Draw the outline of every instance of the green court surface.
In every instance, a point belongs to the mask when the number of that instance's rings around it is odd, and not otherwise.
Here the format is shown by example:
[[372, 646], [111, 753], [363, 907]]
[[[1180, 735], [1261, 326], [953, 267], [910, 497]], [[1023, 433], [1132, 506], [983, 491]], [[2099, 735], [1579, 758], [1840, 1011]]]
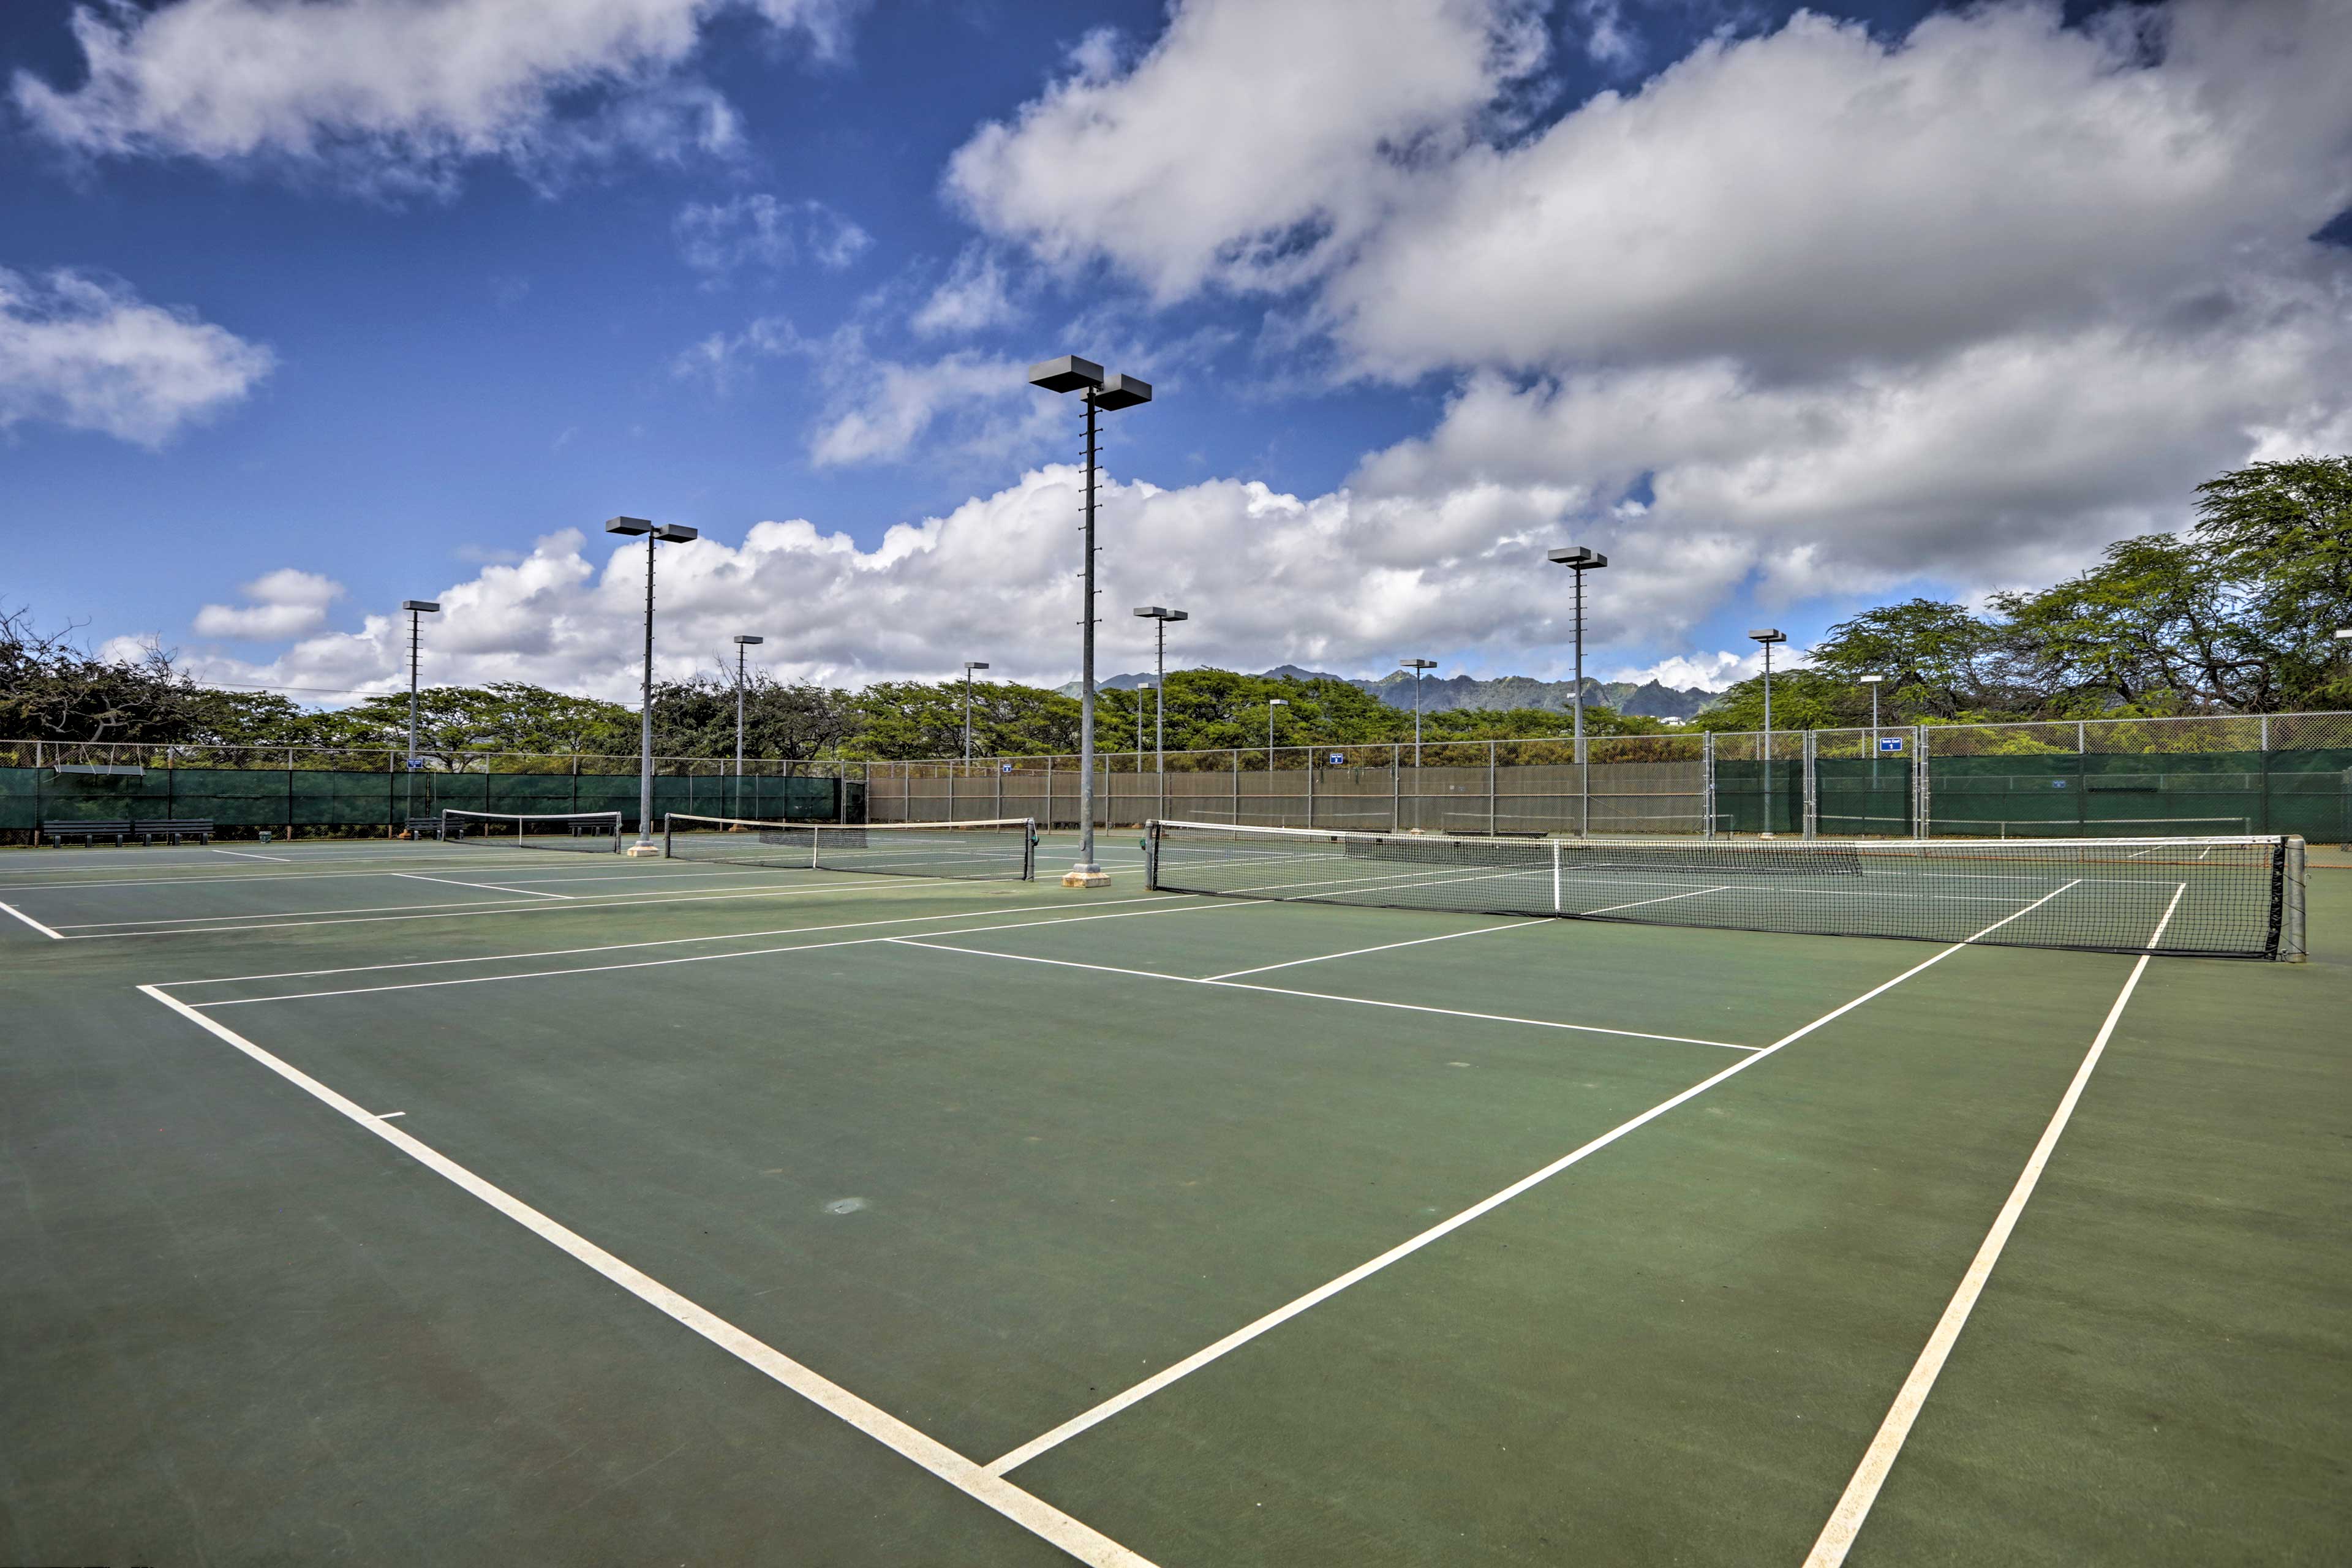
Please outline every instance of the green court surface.
[[2306, 964], [1629, 926], [1153, 894], [1130, 831], [1105, 839], [1109, 889], [1064, 890], [1065, 838], [1039, 848], [1040, 882], [954, 882], [422, 843], [16, 851], [0, 856], [0, 1563], [2336, 1563], [2352, 1540], [2352, 857], [2312, 851]]

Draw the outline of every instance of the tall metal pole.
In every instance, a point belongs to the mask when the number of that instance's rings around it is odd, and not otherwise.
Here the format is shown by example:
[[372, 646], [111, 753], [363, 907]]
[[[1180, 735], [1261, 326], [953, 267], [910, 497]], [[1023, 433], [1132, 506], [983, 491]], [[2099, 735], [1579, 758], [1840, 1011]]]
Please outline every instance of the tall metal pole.
[[1771, 814], [1772, 790], [1771, 764], [1772, 761], [1771, 681], [1771, 649], [1774, 644], [1787, 640], [1784, 633], [1778, 628], [1751, 628], [1747, 635], [1762, 645], [1764, 656], [1763, 682], [1764, 729], [1762, 737], [1763, 810], [1760, 837], [1773, 837]]
[[1094, 832], [1096, 677], [1095, 668], [1097, 478], [1097, 415], [1095, 386], [1084, 390], [1086, 427], [1082, 630], [1082, 688], [1080, 802], [1081, 835], [1076, 872], [1086, 877], [1098, 876], [1101, 869], [1096, 857]]
[[653, 732], [651, 707], [654, 643], [655, 566], [656, 532], [647, 531], [647, 576], [644, 633], [644, 658], [641, 687], [640, 828], [638, 846], [650, 847], [653, 807]]
[[963, 763], [968, 769], [971, 759], [971, 699], [972, 673], [971, 666], [967, 662], [964, 672], [963, 737]]
[[1577, 767], [1580, 788], [1580, 805], [1579, 837], [1589, 837], [1590, 820], [1590, 765], [1584, 733], [1582, 715], [1584, 604], [1583, 588], [1583, 570], [1574, 571], [1574, 658], [1573, 731], [1572, 749]]
[[410, 770], [414, 771], [417, 748], [418, 706], [420, 651], [420, 613], [411, 609], [411, 683], [409, 696], [406, 759]]

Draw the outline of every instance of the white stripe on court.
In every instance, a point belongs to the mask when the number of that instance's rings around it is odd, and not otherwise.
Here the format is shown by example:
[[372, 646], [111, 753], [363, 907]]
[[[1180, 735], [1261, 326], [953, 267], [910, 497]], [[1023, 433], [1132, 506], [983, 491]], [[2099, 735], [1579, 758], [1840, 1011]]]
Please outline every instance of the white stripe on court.
[[857, 1430], [1084, 1563], [1101, 1568], [1153, 1568], [1149, 1560], [985, 1469], [931, 1437], [813, 1371], [637, 1269], [493, 1184], [187, 1005], [147, 984], [138, 988], [339, 1113], [701, 1337]]
[[997, 1458], [986, 1469], [1000, 1476], [1094, 1426], [1395, 1262], [1412, 1254], [1612, 1144], [1626, 1135], [1865, 1004], [2067, 889], [2063, 887], [1819, 1017], [1768, 1046], [1629, 1120], [1474, 1205], [1242, 1328]]
[[1515, 929], [1524, 926], [1549, 924], [1548, 921], [1538, 919], [1516, 921], [1511, 923], [1393, 942], [1340, 952], [1318, 955], [1209, 976], [1208, 980], [1222, 981], [1292, 967], [1331, 961], [1402, 948]]
[[[1805, 1568], [1838, 1568], [1846, 1556], [2049, 1160], [2147, 967], [2150, 954], [2139, 955], [2053, 1116], [1809, 1555]], [[2157, 947], [2188, 887], [2180, 883], [2147, 945]]]
[[[1228, 980], [1204, 978], [1028, 955], [959, 947], [913, 937], [896, 937], [882, 940], [968, 956], [1089, 971], [1181, 984], [1244, 990], [1301, 998], [1577, 1032], [1697, 1045], [1742, 1051], [1754, 1051], [1761, 1048], [1741, 1044], [1541, 1019], [1489, 1014], [1332, 994], [1317, 993]], [[927, 933], [942, 937], [969, 934], [961, 931]]]
[[[667, 967], [857, 945], [876, 945], [906, 940], [895, 937], [868, 937], [821, 942], [793, 943], [746, 951], [491, 975], [327, 990], [190, 1005], [206, 1009], [240, 1005], [601, 973], [654, 967]], [[1159, 914], [1198, 913], [1220, 907], [1183, 900], [1178, 908], [1127, 911], [1115, 915], [1057, 916], [996, 926], [960, 927], [930, 934], [955, 935]], [[937, 921], [972, 917], [936, 916]]]
[[1617, 910], [1697, 897], [1709, 893], [1731, 890], [1738, 885], [1723, 885], [1696, 889], [1692, 891], [1663, 896], [1608, 906], [1601, 909], [1579, 911], [1579, 918], [1588, 918]]
[[229, 851], [225, 849], [212, 848], [211, 853], [226, 856], [280, 863], [289, 863], [289, 858], [245, 852]]
[[[291, 972], [269, 972], [159, 983], [166, 989], [282, 978], [311, 978], [331, 975], [627, 951], [705, 942], [716, 942], [928, 921], [950, 921], [1045, 910], [1050, 912], [1053, 906], [1022, 905], [964, 911], [742, 931], [508, 953], [480, 954], [454, 958], [335, 967]], [[1095, 908], [1141, 902], [1168, 903], [1180, 901], [1180, 895], [1147, 895], [1089, 905]]]
[[570, 895], [535, 891], [522, 889], [469, 881], [411, 872], [399, 872], [393, 875], [407, 879], [415, 879], [542, 899], [570, 900]]
[[0, 910], [52, 940], [63, 941], [68, 940], [57, 931], [5, 903], [0, 903]]

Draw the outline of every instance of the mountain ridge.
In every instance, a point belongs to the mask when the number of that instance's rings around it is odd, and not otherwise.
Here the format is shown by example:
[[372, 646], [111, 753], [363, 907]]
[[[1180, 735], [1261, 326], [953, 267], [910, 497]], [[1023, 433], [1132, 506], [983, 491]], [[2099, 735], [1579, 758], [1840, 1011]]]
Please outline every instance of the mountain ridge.
[[[1424, 713], [1457, 710], [1491, 710], [1527, 708], [1568, 713], [1573, 707], [1574, 681], [1544, 681], [1527, 677], [1509, 676], [1486, 679], [1457, 676], [1423, 680], [1420, 699]], [[1589, 677], [1584, 681], [1584, 700], [1588, 706], [1606, 706], [1626, 715], [1688, 721], [1714, 703], [1720, 695], [1702, 688], [1675, 689], [1654, 679], [1642, 683], [1601, 681]], [[1347, 677], [1286, 664], [1259, 673], [1259, 679], [1340, 681], [1377, 697], [1391, 707], [1409, 711], [1415, 706], [1412, 676], [1402, 670], [1377, 679]], [[1099, 689], [1128, 690], [1153, 680], [1150, 672], [1111, 676], [1097, 682]], [[1080, 684], [1075, 680], [1056, 689], [1066, 695], [1078, 696]]]

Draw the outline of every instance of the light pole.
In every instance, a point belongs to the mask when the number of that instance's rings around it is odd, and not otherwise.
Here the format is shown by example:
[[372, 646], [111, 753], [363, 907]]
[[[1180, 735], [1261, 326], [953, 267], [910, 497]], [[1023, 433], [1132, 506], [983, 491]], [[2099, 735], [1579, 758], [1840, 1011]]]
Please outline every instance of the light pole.
[[1275, 734], [1276, 709], [1289, 705], [1286, 700], [1276, 698], [1268, 700], [1268, 733], [1267, 750], [1268, 759], [1267, 767], [1270, 774], [1275, 764]]
[[1860, 675], [1858, 681], [1869, 687], [1872, 700], [1872, 720], [1871, 724], [1872, 750], [1871, 758], [1873, 764], [1871, 775], [1873, 792], [1870, 809], [1874, 811], [1877, 806], [1875, 793], [1879, 782], [1880, 735], [1879, 691], [1885, 679], [1884, 674]]
[[1585, 546], [1553, 549], [1547, 556], [1551, 563], [1570, 568], [1575, 574], [1574, 630], [1573, 756], [1579, 767], [1580, 809], [1579, 836], [1589, 833], [1589, 775], [1582, 715], [1584, 602], [1584, 573], [1608, 566], [1608, 557]]
[[1136, 608], [1132, 613], [1139, 617], [1153, 619], [1156, 623], [1155, 747], [1157, 769], [1164, 774], [1164, 727], [1165, 636], [1168, 624], [1190, 619], [1187, 612], [1153, 605]]
[[1139, 774], [1145, 749], [1144, 739], [1145, 734], [1143, 693], [1156, 689], [1150, 682], [1140, 682], [1136, 689], [1136, 719], [1138, 771]]
[[1400, 660], [1401, 667], [1412, 668], [1414, 672], [1415, 709], [1414, 743], [1416, 770], [1421, 766], [1422, 730], [1422, 689], [1423, 672], [1436, 666], [1437, 661], [1424, 658], [1413, 658]]
[[1763, 815], [1760, 837], [1767, 838], [1774, 837], [1771, 826], [1771, 649], [1774, 645], [1787, 641], [1784, 632], [1777, 628], [1749, 629], [1747, 636], [1763, 645], [1764, 665], [1763, 676], [1764, 718], [1763, 744]]
[[987, 661], [965, 661], [962, 666], [964, 672], [963, 759], [967, 771], [971, 760], [972, 733], [971, 723], [972, 676], [974, 671], [990, 669], [991, 666]]
[[734, 810], [738, 818], [741, 816], [740, 784], [743, 774], [745, 726], [746, 653], [748, 647], [761, 645], [764, 639], [760, 636], [736, 635], [732, 639], [738, 648], [739, 661], [737, 694]]
[[411, 617], [411, 686], [409, 697], [406, 761], [407, 771], [415, 772], [417, 759], [418, 699], [420, 644], [419, 621], [421, 615], [428, 613], [438, 614], [442, 608], [437, 602], [416, 600], [403, 601], [402, 609]]
[[687, 542], [698, 537], [698, 530], [677, 524], [656, 525], [647, 520], [621, 516], [607, 520], [606, 532], [626, 536], [645, 535], [647, 542], [647, 573], [644, 637], [644, 655], [641, 693], [640, 816], [638, 841], [625, 852], [634, 857], [658, 855], [651, 835], [654, 790], [651, 696], [653, 671], [655, 590], [655, 550], [658, 542]]
[[1150, 384], [1125, 374], [1107, 375], [1100, 365], [1073, 354], [1032, 365], [1028, 376], [1029, 384], [1055, 393], [1082, 392], [1085, 408], [1085, 480], [1082, 616], [1080, 841], [1077, 861], [1061, 880], [1067, 888], [1108, 886], [1109, 879], [1096, 860], [1094, 832], [1095, 629], [1096, 618], [1097, 411], [1115, 411], [1151, 401]]

